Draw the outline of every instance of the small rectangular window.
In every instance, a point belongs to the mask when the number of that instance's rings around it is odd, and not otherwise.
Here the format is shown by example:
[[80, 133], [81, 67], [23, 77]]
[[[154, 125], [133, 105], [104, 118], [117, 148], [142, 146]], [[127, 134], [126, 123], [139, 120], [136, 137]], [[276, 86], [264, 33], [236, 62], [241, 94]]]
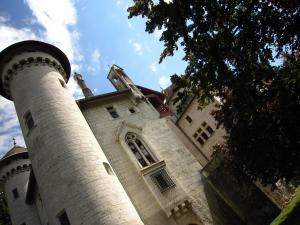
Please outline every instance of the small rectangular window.
[[135, 113], [136, 112], [134, 108], [132, 107], [128, 109], [131, 114]]
[[186, 119], [190, 124], [192, 122], [192, 118], [190, 116], [186, 116], [185, 120]]
[[206, 129], [210, 134], [214, 134], [212, 133], [214, 132], [212, 128], [208, 125], [206, 128]]
[[205, 140], [208, 140], [209, 137], [208, 136], [205, 132], [202, 132], [201, 135]]
[[110, 114], [112, 118], [118, 118], [119, 116], [116, 110], [113, 106], [110, 106], [106, 108], [107, 110]]
[[200, 136], [197, 140], [201, 145], [204, 145], [204, 142]]
[[198, 130], [194, 133], [193, 137], [197, 140], [198, 143], [199, 141], [200, 145], [204, 145], [207, 140], [208, 140], [210, 136], [211, 137], [214, 132], [214, 130], [207, 124], [208, 123], [204, 121], [204, 122], [201, 123], [201, 127], [197, 129]]
[[30, 111], [26, 112], [28, 113], [25, 113], [24, 117], [24, 121], [26, 126], [28, 130], [31, 130], [34, 126], [35, 125], [34, 122], [33, 118]]
[[175, 186], [175, 184], [172, 180], [167, 173], [165, 169], [161, 169], [161, 170], [151, 175], [151, 177], [154, 182], [157, 186], [161, 192], [163, 192], [171, 188], [171, 187]]
[[13, 189], [12, 191], [14, 199], [16, 199], [20, 196], [19, 195], [17, 188]]
[[69, 219], [65, 210], [64, 210], [59, 214], [57, 215], [59, 216], [57, 216], [61, 225], [71, 225]]

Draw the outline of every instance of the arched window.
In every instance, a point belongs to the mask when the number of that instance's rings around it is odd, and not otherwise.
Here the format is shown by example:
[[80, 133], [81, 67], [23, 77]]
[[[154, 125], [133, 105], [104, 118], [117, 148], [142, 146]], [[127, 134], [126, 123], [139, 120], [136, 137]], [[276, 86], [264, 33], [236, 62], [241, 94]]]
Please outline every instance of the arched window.
[[139, 139], [135, 133], [127, 133], [125, 138], [126, 142], [130, 148], [132, 152], [142, 167], [145, 167], [150, 165], [156, 162], [157, 160], [146, 145]]

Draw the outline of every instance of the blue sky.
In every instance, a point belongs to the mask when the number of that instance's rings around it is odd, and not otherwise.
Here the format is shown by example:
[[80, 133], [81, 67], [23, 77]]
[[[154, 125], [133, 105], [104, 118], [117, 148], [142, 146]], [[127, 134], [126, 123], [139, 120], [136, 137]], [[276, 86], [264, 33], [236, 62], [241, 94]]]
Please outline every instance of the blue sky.
[[[159, 55], [163, 49], [163, 44], [158, 40], [162, 31], [156, 31], [151, 35], [145, 32], [145, 20], [141, 18], [128, 19], [128, 14], [126, 10], [132, 4], [132, 0], [50, 0], [0, 0], [0, 50], [16, 42], [31, 39], [44, 41], [55, 45], [65, 52], [72, 64], [72, 73], [76, 71], [82, 74], [88, 85], [95, 95], [113, 91], [113, 87], [106, 78], [110, 65], [116, 64], [122, 67], [135, 83], [156, 90], [160, 90], [169, 84], [169, 76], [175, 73], [183, 73], [186, 64], [182, 60], [183, 54], [181, 50], [173, 57], [167, 58], [162, 64], [158, 64]], [[12, 137], [15, 136], [18, 145], [25, 145], [20, 130], [12, 102], [0, 97], [0, 157], [13, 146]], [[82, 98], [81, 93], [72, 77], [68, 84], [69, 89], [73, 94], [75, 98]]]

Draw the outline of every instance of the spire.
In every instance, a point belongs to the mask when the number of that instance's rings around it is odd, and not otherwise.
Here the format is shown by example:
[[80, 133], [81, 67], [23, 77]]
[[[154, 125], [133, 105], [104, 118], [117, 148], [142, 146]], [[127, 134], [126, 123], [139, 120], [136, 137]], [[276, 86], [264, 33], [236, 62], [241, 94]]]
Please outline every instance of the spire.
[[81, 74], [75, 72], [74, 75], [74, 79], [78, 84], [82, 91], [86, 99], [88, 97], [94, 96], [90, 89], [89, 89], [85, 83], [85, 81], [83, 79]]

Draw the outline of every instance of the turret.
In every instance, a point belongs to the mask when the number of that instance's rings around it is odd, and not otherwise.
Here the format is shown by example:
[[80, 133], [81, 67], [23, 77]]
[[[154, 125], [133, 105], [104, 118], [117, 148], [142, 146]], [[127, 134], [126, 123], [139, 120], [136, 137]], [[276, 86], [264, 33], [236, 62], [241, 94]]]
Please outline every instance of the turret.
[[110, 70], [107, 78], [108, 78], [115, 88], [119, 91], [126, 89], [131, 89], [132, 92], [134, 96], [138, 99], [143, 99], [144, 97], [144, 95], [142, 93], [136, 86], [133, 82], [126, 74], [122, 68], [116, 65], [113, 65]]
[[28, 155], [27, 149], [19, 146], [15, 146], [8, 151], [0, 161], [0, 176], [2, 185], [4, 186], [5, 194], [10, 212], [10, 217], [13, 225], [27, 224], [34, 225], [41, 225], [37, 211], [35, 205], [29, 205], [25, 202], [27, 187], [31, 165]]
[[68, 80], [70, 75], [70, 64], [64, 53], [54, 46], [39, 41], [25, 41], [14, 44], [3, 50], [0, 54], [0, 94], [9, 99], [13, 100], [26, 144], [30, 150], [29, 157], [32, 163], [32, 167], [49, 224], [54, 225], [66, 224], [77, 225], [105, 224], [110, 225], [142, 225], [140, 218], [116, 176], [106, 170], [111, 167], [108, 161], [76, 103], [65, 84]]

